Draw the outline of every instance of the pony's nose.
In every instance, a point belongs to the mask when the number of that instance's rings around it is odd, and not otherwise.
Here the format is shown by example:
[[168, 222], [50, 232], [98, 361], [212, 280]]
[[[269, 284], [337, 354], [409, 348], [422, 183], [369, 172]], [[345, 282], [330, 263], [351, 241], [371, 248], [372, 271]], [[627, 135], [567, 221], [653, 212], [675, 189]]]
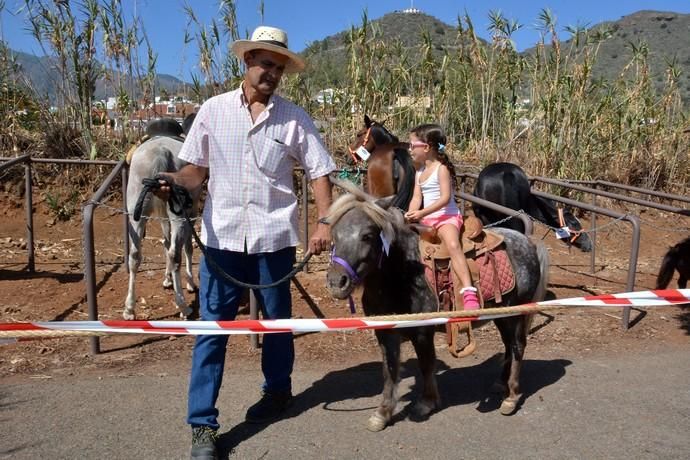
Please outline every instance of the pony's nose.
[[341, 272], [331, 270], [327, 275], [327, 281], [328, 287], [332, 294], [337, 298], [342, 298], [348, 293], [352, 283], [350, 278], [348, 275]]
[[345, 275], [341, 275], [339, 278], [337, 287], [341, 289], [342, 289], [346, 288], [349, 283], [349, 277]]

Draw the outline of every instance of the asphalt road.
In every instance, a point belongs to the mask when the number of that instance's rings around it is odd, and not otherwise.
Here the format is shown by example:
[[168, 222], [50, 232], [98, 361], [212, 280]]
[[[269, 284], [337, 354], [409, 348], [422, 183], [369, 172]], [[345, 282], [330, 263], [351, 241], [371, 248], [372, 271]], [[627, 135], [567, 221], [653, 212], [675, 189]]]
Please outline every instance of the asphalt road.
[[[223, 458], [260, 459], [426, 459], [430, 458], [571, 459], [683, 459], [690, 458], [690, 349], [678, 347], [633, 354], [592, 356], [574, 359], [527, 359], [523, 372], [525, 402], [518, 413], [510, 418], [498, 414], [498, 401], [489, 397], [486, 390], [498, 372], [496, 361], [487, 354], [461, 363], [445, 360], [452, 368], [442, 364], [438, 380], [445, 406], [424, 423], [414, 423], [404, 417], [414, 383], [415, 361], [406, 361], [400, 389], [400, 412], [394, 425], [379, 433], [367, 432], [365, 422], [377, 403], [381, 378], [377, 361], [325, 370], [298, 364], [294, 385], [297, 398], [287, 418], [265, 427], [242, 423], [245, 411], [257, 398], [261, 376], [255, 363], [237, 366], [230, 362], [220, 397]], [[191, 432], [184, 423], [188, 362], [173, 371], [149, 375], [114, 376], [106, 371], [100, 376], [33, 379], [0, 385], [0, 459], [187, 459]]]

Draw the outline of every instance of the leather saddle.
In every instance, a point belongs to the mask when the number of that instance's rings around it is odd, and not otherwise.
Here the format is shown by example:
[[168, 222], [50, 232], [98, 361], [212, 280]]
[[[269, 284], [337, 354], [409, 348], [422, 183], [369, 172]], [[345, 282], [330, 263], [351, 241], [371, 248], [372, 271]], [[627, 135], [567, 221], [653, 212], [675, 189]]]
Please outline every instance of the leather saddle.
[[[462, 248], [466, 257], [473, 284], [477, 287], [482, 308], [486, 300], [495, 299], [497, 303], [502, 301], [501, 295], [514, 289], [514, 276], [503, 244], [504, 240], [503, 236], [484, 229], [480, 220], [473, 216], [466, 216], [460, 235]], [[446, 247], [440, 240], [433, 229], [420, 233], [419, 249], [422, 262], [425, 266], [427, 279], [439, 300], [439, 310], [451, 311], [464, 309], [460, 288], [461, 284], [451, 267], [449, 254]], [[446, 324], [447, 339], [449, 352], [456, 357], [469, 356], [476, 348], [470, 322]], [[458, 346], [460, 332], [467, 333], [467, 344], [462, 347]]]
[[168, 137], [184, 143], [185, 134], [181, 125], [176, 120], [168, 118], [161, 118], [152, 120], [147, 125], [145, 134], [128, 150], [125, 157], [127, 164], [130, 164], [135, 150], [144, 143], [149, 140], [159, 137]]

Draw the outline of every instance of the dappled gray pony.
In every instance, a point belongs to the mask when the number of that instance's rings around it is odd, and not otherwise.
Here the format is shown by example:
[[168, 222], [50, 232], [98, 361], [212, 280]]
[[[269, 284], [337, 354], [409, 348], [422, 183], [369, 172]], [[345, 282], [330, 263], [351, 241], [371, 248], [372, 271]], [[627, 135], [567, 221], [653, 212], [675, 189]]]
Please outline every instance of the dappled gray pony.
[[[135, 289], [136, 275], [142, 259], [141, 246], [146, 233], [146, 224], [148, 216], [160, 218], [164, 241], [164, 252], [166, 260], [166, 267], [163, 284], [166, 288], [173, 287], [175, 295], [175, 303], [182, 316], [188, 316], [192, 311], [186, 303], [183, 293], [180, 272], [182, 250], [184, 249], [186, 261], [186, 288], [190, 293], [196, 290], [192, 273], [192, 251], [191, 232], [186, 223], [172, 212], [169, 205], [150, 193], [144, 199], [142, 209], [142, 218], [136, 221], [133, 216], [136, 203], [144, 187], [141, 181], [145, 178], [154, 178], [158, 173], [178, 171], [186, 163], [177, 158], [183, 143], [183, 130], [179, 123], [172, 119], [159, 119], [151, 122], [147, 128], [148, 139], [136, 148], [131, 157], [126, 200], [129, 216], [130, 251], [128, 263], [129, 271], [129, 284], [123, 317], [128, 320], [135, 319], [136, 294]], [[191, 192], [194, 204], [188, 215], [192, 218], [197, 217], [200, 188]]]
[[[336, 184], [348, 191], [333, 203], [326, 221], [330, 224], [334, 246], [327, 276], [328, 288], [333, 296], [340, 299], [348, 298], [359, 283], [363, 286], [362, 304], [365, 315], [407, 314], [437, 311], [438, 300], [427, 281], [419, 250], [419, 237], [404, 220], [401, 210], [390, 206], [393, 197], [376, 200], [350, 183], [335, 180]], [[413, 418], [426, 419], [440, 404], [435, 374], [434, 326], [413, 328], [376, 330], [375, 334], [382, 352], [384, 384], [382, 401], [367, 423], [370, 431], [380, 431], [390, 422], [397, 404], [397, 388], [399, 376], [401, 335], [411, 340], [417, 355], [423, 382], [421, 397], [410, 411]], [[549, 260], [543, 244], [533, 242], [521, 233], [508, 229], [496, 229], [504, 236], [507, 252], [515, 273], [515, 289], [504, 295], [502, 305], [516, 305], [544, 299]], [[516, 411], [520, 399], [519, 376], [530, 320], [530, 316], [514, 316], [495, 320], [505, 347], [505, 358], [501, 379], [497, 384], [505, 394], [500, 412], [508, 416]]]

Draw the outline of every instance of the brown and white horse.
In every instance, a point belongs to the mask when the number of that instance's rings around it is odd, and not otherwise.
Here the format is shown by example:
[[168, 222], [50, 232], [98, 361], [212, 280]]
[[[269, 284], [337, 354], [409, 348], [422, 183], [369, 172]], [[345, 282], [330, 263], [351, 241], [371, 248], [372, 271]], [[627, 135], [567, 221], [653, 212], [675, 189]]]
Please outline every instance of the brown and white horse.
[[365, 161], [367, 170], [366, 191], [373, 196], [379, 198], [395, 196], [391, 205], [401, 209], [407, 210], [414, 191], [415, 168], [407, 148], [407, 144], [399, 142], [398, 138], [388, 131], [383, 124], [370, 119], [366, 114], [363, 128], [357, 132], [356, 137], [349, 147], [349, 151], [357, 163]]

